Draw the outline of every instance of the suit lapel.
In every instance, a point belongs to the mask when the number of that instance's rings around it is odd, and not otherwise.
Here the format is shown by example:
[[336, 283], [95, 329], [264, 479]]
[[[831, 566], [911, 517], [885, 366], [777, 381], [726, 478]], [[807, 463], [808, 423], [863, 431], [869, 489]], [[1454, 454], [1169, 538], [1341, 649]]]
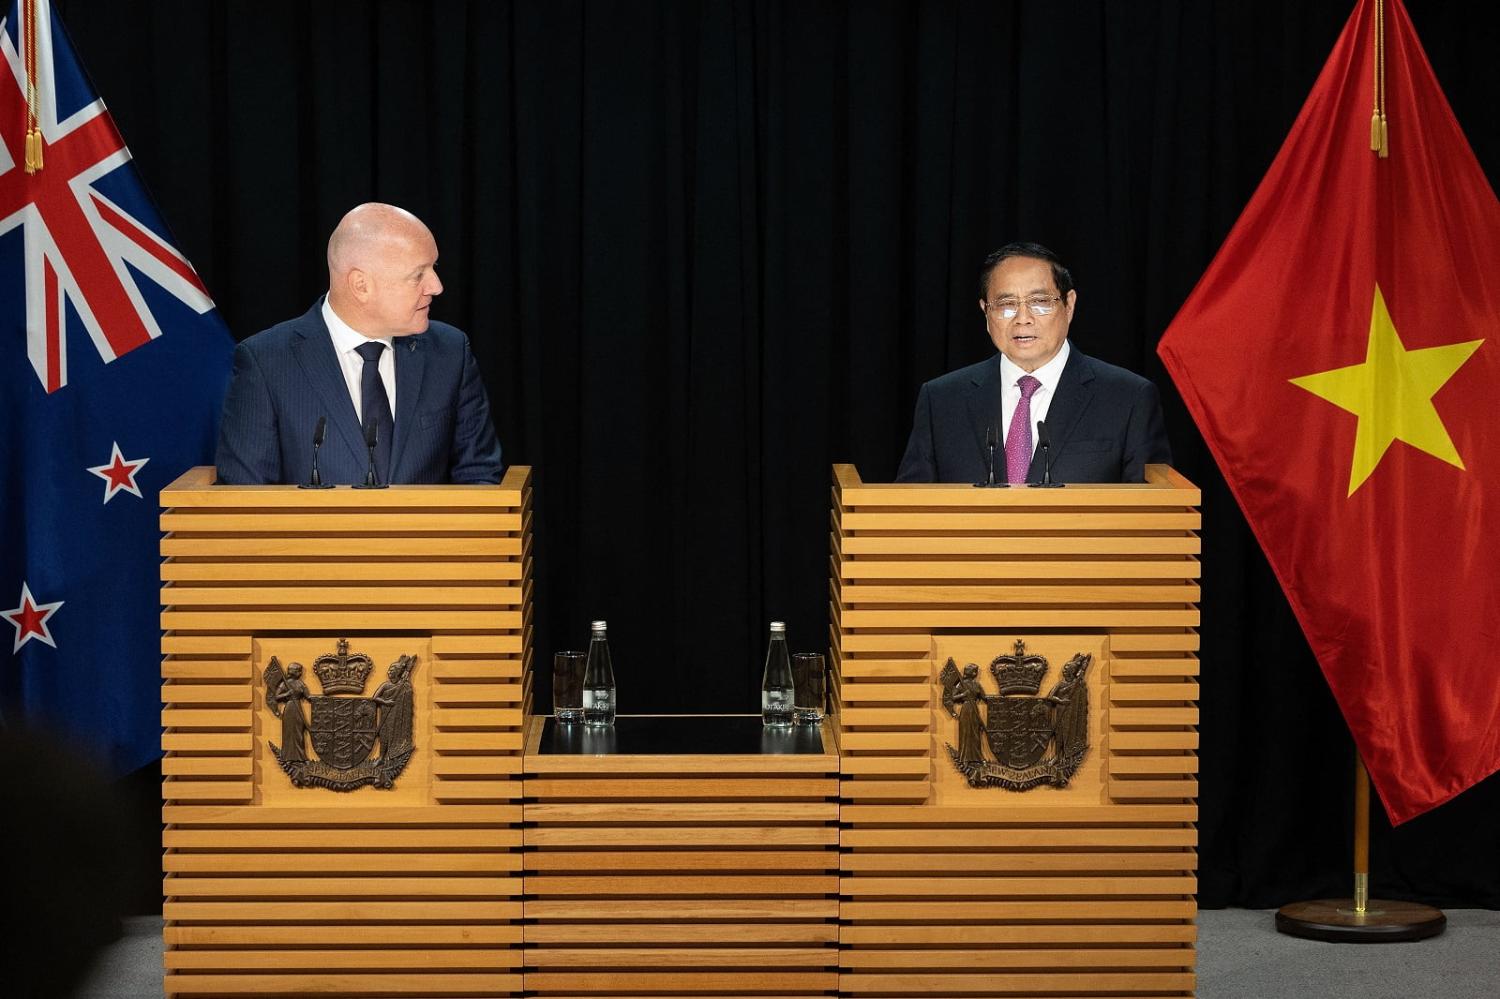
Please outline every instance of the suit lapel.
[[363, 467], [367, 457], [356, 413], [334, 349], [331, 337], [321, 316], [321, 299], [299, 322], [296, 329], [298, 337], [293, 346], [293, 351], [308, 381], [312, 386], [330, 422], [347, 445], [357, 467]]
[[[1050, 460], [1054, 465], [1090, 402], [1093, 394], [1092, 382], [1094, 377], [1090, 360], [1075, 347], [1070, 346], [1070, 352], [1053, 399], [1049, 406], [1046, 421], [1051, 448]], [[1043, 469], [1041, 448], [1037, 447], [1028, 474], [1028, 481], [1040, 481]]]
[[980, 457], [981, 468], [988, 468], [989, 457], [986, 439], [987, 432], [993, 432], [997, 455], [997, 475], [1003, 479], [1004, 472], [1003, 457], [1003, 440], [1004, 428], [1000, 426], [1001, 415], [1000, 356], [997, 352], [983, 367], [982, 373], [971, 381], [967, 402], [971, 425]]
[[426, 349], [420, 334], [395, 338], [393, 343], [396, 381], [396, 409], [394, 420], [391, 460], [391, 482], [400, 481], [395, 474], [400, 468], [404, 447], [415, 431], [416, 412], [425, 367]]

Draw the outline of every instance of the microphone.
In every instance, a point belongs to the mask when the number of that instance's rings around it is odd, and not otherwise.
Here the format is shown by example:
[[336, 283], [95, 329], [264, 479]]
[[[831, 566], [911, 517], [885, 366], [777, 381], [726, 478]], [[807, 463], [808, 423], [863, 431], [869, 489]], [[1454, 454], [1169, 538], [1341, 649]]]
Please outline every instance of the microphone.
[[379, 435], [378, 422], [372, 413], [366, 420], [363, 428], [364, 432], [364, 438], [368, 453], [368, 461], [366, 481], [362, 484], [356, 485], [352, 488], [387, 488], [386, 484], [379, 483], [376, 476], [375, 452], [379, 441]]
[[976, 488], [993, 487], [1001, 487], [1009, 484], [996, 481], [995, 455], [998, 443], [995, 427], [991, 425], [986, 427], [985, 445], [987, 454], [987, 481], [972, 483]]
[[1043, 477], [1041, 483], [1029, 483], [1029, 487], [1048, 488], [1060, 488], [1066, 484], [1058, 482], [1053, 482], [1051, 477], [1050, 438], [1045, 421], [1037, 421], [1038, 445], [1041, 450], [1043, 467]]
[[318, 458], [319, 450], [325, 441], [327, 421], [326, 414], [318, 418], [312, 441], [313, 451], [312, 463], [309, 481], [298, 488], [319, 489], [332, 488], [332, 484], [323, 483], [319, 469]]

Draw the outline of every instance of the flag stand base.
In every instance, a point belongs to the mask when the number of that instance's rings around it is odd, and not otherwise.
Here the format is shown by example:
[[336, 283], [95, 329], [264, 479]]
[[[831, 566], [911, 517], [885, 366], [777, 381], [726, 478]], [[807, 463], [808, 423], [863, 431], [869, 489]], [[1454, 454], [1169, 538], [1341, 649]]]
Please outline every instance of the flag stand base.
[[1278, 910], [1274, 921], [1278, 932], [1302, 938], [1341, 943], [1378, 943], [1422, 940], [1442, 934], [1446, 926], [1446, 916], [1438, 909], [1422, 903], [1369, 898], [1369, 840], [1370, 780], [1362, 759], [1356, 751], [1354, 792], [1353, 897], [1291, 903]]
[[1302, 938], [1341, 943], [1378, 943], [1422, 940], [1442, 934], [1446, 926], [1446, 917], [1441, 910], [1421, 903], [1370, 898], [1363, 913], [1356, 912], [1354, 898], [1293, 902], [1278, 910], [1274, 921], [1278, 932]]

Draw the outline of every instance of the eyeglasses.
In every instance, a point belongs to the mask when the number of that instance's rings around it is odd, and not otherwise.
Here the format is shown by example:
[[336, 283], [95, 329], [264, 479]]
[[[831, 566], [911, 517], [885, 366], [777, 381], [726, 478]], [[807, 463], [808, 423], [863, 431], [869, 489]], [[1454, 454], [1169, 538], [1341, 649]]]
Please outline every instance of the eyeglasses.
[[1062, 300], [1059, 296], [1032, 296], [1022, 302], [1012, 299], [1001, 299], [986, 304], [986, 313], [995, 312], [1004, 320], [1011, 320], [1017, 317], [1023, 304], [1031, 316], [1044, 317], [1054, 312]]

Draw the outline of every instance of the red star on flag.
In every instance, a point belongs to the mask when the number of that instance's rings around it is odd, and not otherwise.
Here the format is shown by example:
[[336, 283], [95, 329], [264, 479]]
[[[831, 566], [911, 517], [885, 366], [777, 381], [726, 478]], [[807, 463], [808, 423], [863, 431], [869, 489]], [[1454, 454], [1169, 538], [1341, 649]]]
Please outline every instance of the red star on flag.
[[139, 498], [143, 496], [135, 480], [135, 476], [149, 460], [148, 458], [129, 460], [124, 459], [117, 442], [113, 442], [111, 460], [103, 465], [89, 467], [87, 470], [105, 480], [106, 485], [103, 503], [108, 503], [119, 491], [126, 491]]
[[48, 619], [64, 604], [63, 600], [39, 605], [35, 602], [27, 584], [24, 580], [18, 607], [0, 612], [0, 616], [17, 628], [13, 649], [13, 654], [33, 638], [54, 648], [56, 644], [47, 626]]

